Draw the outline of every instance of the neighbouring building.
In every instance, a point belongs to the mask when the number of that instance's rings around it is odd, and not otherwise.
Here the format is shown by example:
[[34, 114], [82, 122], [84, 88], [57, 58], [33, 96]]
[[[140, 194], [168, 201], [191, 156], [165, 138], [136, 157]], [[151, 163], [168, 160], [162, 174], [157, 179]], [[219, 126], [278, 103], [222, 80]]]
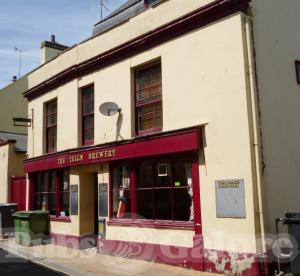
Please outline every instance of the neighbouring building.
[[104, 253], [157, 261], [207, 271], [248, 275], [266, 275], [272, 255], [267, 258], [271, 244], [267, 244], [266, 234], [274, 234], [274, 220], [288, 210], [299, 211], [300, 152], [299, 143], [300, 134], [298, 125], [300, 93], [300, 65], [299, 37], [294, 35], [300, 8], [300, 2], [295, 0], [286, 1], [274, 0], [254, 1], [240, 0], [130, 0], [109, 16], [95, 25], [92, 37], [70, 48], [28, 75], [28, 89], [24, 94], [28, 101], [28, 110], [34, 110], [34, 127], [28, 131], [28, 157], [23, 164], [27, 177], [27, 208], [31, 210], [46, 210], [50, 212], [51, 235], [55, 243], [66, 245], [75, 240], [80, 248], [86, 236], [96, 235], [99, 249]]
[[28, 90], [27, 77], [23, 77], [19, 79], [15, 78], [9, 85], [1, 89], [0, 90], [0, 203], [6, 203], [11, 202], [18, 203], [18, 210], [26, 210], [26, 179], [23, 167], [23, 162], [26, 158], [27, 146], [27, 128], [25, 127], [15, 125], [13, 119], [14, 117], [27, 118], [28, 109], [27, 100], [23, 97], [23, 93]]
[[[18, 210], [26, 210], [26, 179], [23, 167], [23, 162], [26, 158], [27, 148], [27, 133], [28, 127], [32, 128], [34, 127], [33, 122], [34, 115], [33, 110], [28, 110], [28, 104], [27, 99], [23, 97], [23, 93], [28, 90], [28, 79], [26, 75], [18, 79], [14, 76], [11, 83], [0, 90], [0, 203], [7, 203], [9, 202], [18, 203]], [[45, 63], [54, 58], [60, 53], [68, 48], [66, 46], [59, 44], [55, 41], [55, 36], [51, 36], [51, 41], [45, 41], [41, 43], [41, 64]], [[23, 121], [30, 118], [31, 122]], [[17, 117], [17, 121], [13, 119]]]

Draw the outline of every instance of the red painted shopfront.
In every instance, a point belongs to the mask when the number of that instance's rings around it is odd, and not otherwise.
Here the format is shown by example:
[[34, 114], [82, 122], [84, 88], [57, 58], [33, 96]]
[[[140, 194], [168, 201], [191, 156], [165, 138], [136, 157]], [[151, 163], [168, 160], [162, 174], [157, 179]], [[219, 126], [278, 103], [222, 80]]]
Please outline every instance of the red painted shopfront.
[[[100, 251], [106, 254], [118, 255], [124, 257], [149, 260], [192, 268], [196, 270], [218, 272], [214, 263], [209, 258], [213, 251], [204, 248], [201, 219], [200, 198], [199, 155], [202, 149], [202, 126], [179, 130], [149, 135], [102, 145], [78, 148], [25, 160], [24, 165], [25, 170], [29, 177], [29, 205], [30, 209], [42, 208], [42, 201], [37, 202], [36, 198], [40, 198], [37, 188], [39, 181], [37, 177], [40, 173], [46, 174], [50, 184], [53, 177], [53, 189], [60, 192], [53, 194], [49, 191], [48, 196], [58, 203], [56, 208], [49, 208], [51, 215], [50, 219], [65, 222], [71, 222], [67, 206], [68, 202], [62, 200], [69, 196], [68, 191], [63, 189], [65, 171], [74, 166], [109, 163], [109, 183], [108, 216], [107, 226], [167, 229], [176, 229], [194, 231], [192, 247], [172, 246], [142, 242], [134, 242], [98, 238], [98, 246]], [[254, 258], [253, 262], [243, 275], [261, 275], [262, 267], [254, 254], [241, 253], [236, 257], [240, 260]], [[78, 247], [83, 237], [65, 236], [56, 233], [52, 233], [56, 243], [63, 245], [69, 239], [78, 239]], [[230, 252], [214, 251], [218, 262], [224, 258], [230, 260]], [[127, 182], [119, 179], [120, 175], [126, 175]], [[230, 269], [230, 262], [228, 262], [226, 268]], [[178, 170], [184, 174], [177, 174]]]

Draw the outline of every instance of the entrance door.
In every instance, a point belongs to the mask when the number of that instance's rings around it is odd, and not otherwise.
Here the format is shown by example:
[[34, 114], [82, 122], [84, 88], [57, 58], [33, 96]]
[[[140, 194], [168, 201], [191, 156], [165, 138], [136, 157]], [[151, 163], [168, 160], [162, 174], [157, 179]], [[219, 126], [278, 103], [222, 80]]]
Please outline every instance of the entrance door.
[[17, 203], [18, 205], [18, 211], [21, 211], [26, 210], [26, 178], [24, 177], [12, 177], [11, 180], [10, 200], [11, 203]]

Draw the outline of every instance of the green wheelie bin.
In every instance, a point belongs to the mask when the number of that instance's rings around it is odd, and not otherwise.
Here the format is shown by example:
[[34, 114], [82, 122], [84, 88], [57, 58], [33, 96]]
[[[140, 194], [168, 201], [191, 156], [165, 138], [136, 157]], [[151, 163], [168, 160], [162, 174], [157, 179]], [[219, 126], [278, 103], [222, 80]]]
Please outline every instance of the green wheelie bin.
[[15, 227], [15, 239], [16, 243], [27, 246], [37, 245], [42, 243], [43, 239], [48, 235], [49, 231], [49, 221], [48, 217], [49, 213], [44, 211], [23, 211], [19, 212], [16, 212], [13, 214]]

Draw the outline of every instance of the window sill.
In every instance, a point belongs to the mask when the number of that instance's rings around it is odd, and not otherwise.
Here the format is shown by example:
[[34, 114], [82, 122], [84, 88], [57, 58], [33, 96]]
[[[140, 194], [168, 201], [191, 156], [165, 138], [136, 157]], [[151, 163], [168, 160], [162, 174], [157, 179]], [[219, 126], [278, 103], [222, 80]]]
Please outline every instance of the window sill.
[[145, 130], [142, 131], [138, 131], [137, 133], [137, 137], [144, 136], [151, 134], [153, 134], [157, 133], [162, 132], [162, 128], [154, 128]]
[[51, 221], [66, 222], [70, 223], [71, 221], [70, 217], [63, 217], [49, 216], [49, 220]]
[[140, 220], [120, 219], [111, 219], [107, 222], [109, 226], [114, 226], [135, 227], [146, 228], [167, 229], [173, 229], [190, 230], [194, 230], [194, 222], [190, 222], [172, 221], [162, 221], [144, 220]]

